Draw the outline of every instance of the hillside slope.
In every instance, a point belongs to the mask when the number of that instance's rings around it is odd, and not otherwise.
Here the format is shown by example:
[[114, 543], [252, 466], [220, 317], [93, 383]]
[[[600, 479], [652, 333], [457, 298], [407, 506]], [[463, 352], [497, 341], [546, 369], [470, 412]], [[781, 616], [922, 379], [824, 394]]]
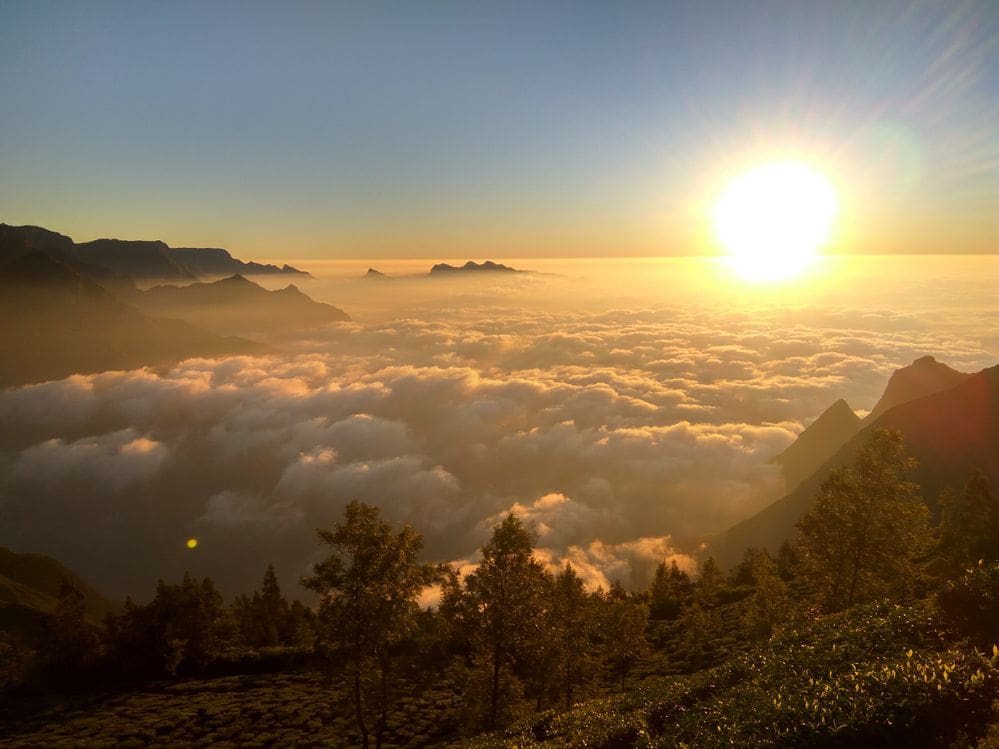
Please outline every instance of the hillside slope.
[[756, 514], [709, 540], [708, 547], [723, 567], [737, 563], [746, 548], [757, 547], [776, 552], [783, 541], [795, 537], [797, 520], [810, 509], [821, 484], [833, 469], [851, 462], [856, 452], [869, 439], [871, 430], [878, 428], [897, 429], [904, 435], [907, 451], [920, 463], [913, 476], [932, 511], [936, 511], [937, 496], [946, 486], [960, 490], [974, 469], [981, 469], [995, 486], [999, 486], [999, 365], [962, 379], [956, 387], [901, 404], [883, 413], [881, 417], [868, 424], [845, 444], [813, 474], [792, 491]]
[[198, 283], [185, 286], [159, 286], [128, 296], [129, 300], [145, 312], [151, 315], [181, 319], [220, 334], [252, 332], [274, 332], [350, 320], [349, 316], [339, 308], [313, 300], [293, 285], [274, 291], [267, 290], [240, 275], [234, 276], [211, 283]]
[[220, 337], [179, 320], [155, 319], [120, 301], [101, 287], [45, 254], [32, 252], [0, 267], [0, 387], [61, 378], [74, 374], [160, 365], [195, 356], [217, 356], [261, 351], [263, 346], [246, 340]]
[[192, 282], [202, 277], [227, 276], [236, 273], [247, 275], [291, 275], [309, 278], [309, 274], [286, 264], [282, 266], [240, 261], [223, 248], [172, 248], [160, 240], [136, 240], [102, 239], [79, 243], [67, 236], [38, 226], [16, 226], [0, 223], [0, 265], [34, 251], [46, 254], [71, 268], [83, 276], [102, 284], [106, 282], [118, 285], [127, 279], [145, 282]]
[[862, 421], [842, 398], [831, 406], [803, 431], [789, 447], [773, 458], [771, 462], [778, 464], [782, 471], [787, 489], [793, 489], [817, 470], [848, 440], [862, 427]]
[[119, 612], [120, 605], [103, 597], [100, 593], [55, 559], [41, 554], [18, 553], [0, 546], [0, 630], [12, 629], [30, 632], [48, 617], [56, 608], [62, 583], [67, 580], [82, 594], [87, 616], [95, 625], [101, 623], [107, 614]]
[[953, 388], [971, 376], [971, 374], [960, 372], [938, 361], [933, 356], [924, 356], [916, 360], [910, 365], [895, 371], [892, 375], [881, 398], [865, 418], [865, 423], [872, 423], [892, 408], [922, 397]]

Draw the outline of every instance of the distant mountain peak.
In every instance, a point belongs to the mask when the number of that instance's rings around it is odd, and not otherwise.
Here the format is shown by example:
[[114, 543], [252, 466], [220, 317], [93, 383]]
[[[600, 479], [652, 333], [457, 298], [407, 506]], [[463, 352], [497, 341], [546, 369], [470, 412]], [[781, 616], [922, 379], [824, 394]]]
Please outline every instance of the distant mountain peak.
[[[858, 449], [870, 438], [873, 429], [882, 428], [897, 430], [904, 435], [907, 452], [918, 462], [911, 479], [919, 485], [932, 513], [936, 508], [936, 499], [945, 487], [958, 488], [964, 485], [973, 470], [982, 470], [993, 485], [999, 484], [999, 454], [995, 447], [999, 442], [999, 366], [990, 367], [975, 374], [958, 373], [944, 365], [928, 363], [932, 370], [942, 367], [961, 378], [958, 384], [905, 402], [891, 409], [873, 424], [867, 422], [810, 476], [770, 505], [715, 537], [710, 545], [717, 561], [724, 566], [736, 563], [746, 547], [765, 548], [774, 553], [783, 541], [794, 537], [796, 522], [812, 505], [822, 483], [833, 469], [851, 463]], [[914, 371], [910, 365], [895, 373]]]
[[309, 277], [307, 273], [286, 264], [279, 268], [275, 265], [240, 261], [223, 248], [172, 248], [161, 240], [128, 240], [105, 238], [76, 244], [70, 237], [36, 226], [16, 226], [0, 223], [0, 264], [33, 250], [41, 251], [70, 266], [78, 273], [101, 284], [110, 283], [120, 285], [129, 279], [155, 282], [192, 281], [201, 278], [225, 277], [237, 272], [242, 275], [265, 275], [282, 274]]
[[792, 488], [811, 475], [861, 428], [862, 421], [842, 397], [835, 402], [798, 435], [797, 439], [787, 448], [770, 461], [780, 466], [788, 489]]
[[313, 300], [292, 283], [279, 290], [269, 290], [238, 273], [215, 282], [202, 282], [186, 285], [162, 285], [135, 293], [128, 299], [148, 314], [188, 321], [221, 335], [243, 334], [249, 332], [282, 332], [286, 330], [349, 320], [349, 315], [339, 308]]
[[912, 364], [895, 371], [890, 378], [883, 395], [865, 419], [868, 423], [874, 421], [887, 411], [897, 406], [919, 398], [957, 386], [972, 375], [960, 372], [938, 361], [931, 355], [925, 355], [914, 360]]
[[388, 277], [383, 273], [369, 266], [365, 275], [365, 278], [372, 279], [387, 279]]
[[433, 265], [430, 271], [430, 275], [439, 274], [463, 273], [472, 272], [501, 272], [516, 273], [525, 272], [518, 269], [488, 260], [480, 263], [470, 260], [461, 266], [456, 266], [445, 263], [440, 263]]

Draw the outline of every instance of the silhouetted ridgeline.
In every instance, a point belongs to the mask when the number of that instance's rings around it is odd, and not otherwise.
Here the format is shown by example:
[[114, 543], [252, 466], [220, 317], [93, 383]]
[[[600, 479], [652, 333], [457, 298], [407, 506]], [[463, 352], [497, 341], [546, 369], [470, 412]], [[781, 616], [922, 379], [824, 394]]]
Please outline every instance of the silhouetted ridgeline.
[[[293, 285], [271, 292], [239, 275], [211, 283], [191, 283], [185, 286], [159, 286], [141, 292], [132, 280], [147, 275], [193, 282], [194, 277], [162, 243], [126, 242], [104, 240], [77, 246], [68, 238], [40, 228], [0, 226], [0, 387], [24, 384], [110, 370], [168, 365], [185, 358], [261, 353], [265, 346], [230, 334], [277, 333], [351, 319], [342, 309], [312, 300]], [[219, 270], [226, 264], [224, 251], [211, 251], [211, 262], [198, 268]], [[190, 259], [201, 251], [185, 250], [181, 254]], [[254, 272], [271, 272], [265, 266], [255, 265]], [[245, 268], [241, 261], [233, 261], [236, 267]]]
[[162, 241], [103, 239], [77, 244], [69, 237], [40, 227], [0, 225], [0, 264], [33, 251], [42, 252], [68, 265], [78, 272], [97, 281], [110, 275], [126, 276], [137, 281], [171, 281], [190, 282], [203, 277], [224, 276], [235, 274], [250, 275], [283, 274], [309, 278], [309, 274], [287, 265], [280, 267], [235, 259], [227, 250], [216, 248], [171, 248]]
[[238, 274], [212, 283], [197, 283], [184, 286], [163, 285], [130, 294], [126, 297], [144, 312], [155, 316], [182, 319], [220, 334], [263, 332], [277, 332], [341, 321], [347, 321], [351, 318], [342, 310], [334, 306], [314, 301], [292, 284], [281, 290], [269, 291]]
[[430, 276], [450, 275], [466, 273], [490, 273], [494, 272], [505, 273], [518, 273], [529, 272], [520, 270], [488, 260], [480, 264], [470, 260], [461, 266], [454, 266], [447, 263], [441, 263], [433, 265], [430, 271]]
[[252, 353], [264, 350], [261, 345], [244, 339], [221, 337], [180, 320], [152, 317], [121, 301], [100, 286], [43, 253], [33, 252], [0, 266], [0, 387], [61, 378], [74, 374], [165, 364], [192, 356], [216, 356]]
[[862, 420], [854, 413], [845, 400], [839, 399], [805, 429], [789, 447], [773, 458], [772, 462], [780, 466], [787, 490], [793, 489], [817, 470], [850, 438], [861, 428]]
[[[875, 428], [896, 429], [903, 434], [910, 452], [918, 462], [914, 476], [934, 517], [939, 515], [938, 497], [944, 490], [958, 488], [973, 470], [982, 470], [993, 484], [999, 483], [999, 365], [975, 374], [958, 373], [926, 356], [895, 373], [879, 405], [887, 400], [898, 404], [884, 410], [878, 418], [864, 421], [864, 427], [843, 443], [828, 442], [821, 446], [821, 451], [833, 454], [788, 494], [747, 519], [709, 540], [709, 547], [725, 564], [734, 563], [741, 548], [752, 547], [765, 548], [775, 553], [782, 543], [794, 537], [794, 524], [809, 508], [820, 485], [834, 468], [849, 463]], [[955, 375], [941, 378], [919, 376], [925, 370], [939, 372], [941, 367]], [[913, 390], [899, 387], [899, 383], [921, 383]], [[925, 394], [930, 382], [939, 385], [938, 391]]]
[[17, 553], [0, 546], [0, 629], [7, 630], [13, 628], [30, 635], [31, 629], [22, 629], [21, 624], [35, 624], [43, 615], [51, 615], [56, 609], [61, 585], [68, 581], [81, 593], [87, 619], [93, 624], [100, 624], [108, 614], [120, 611], [121, 605], [107, 600], [70, 570], [53, 558], [41, 554]]

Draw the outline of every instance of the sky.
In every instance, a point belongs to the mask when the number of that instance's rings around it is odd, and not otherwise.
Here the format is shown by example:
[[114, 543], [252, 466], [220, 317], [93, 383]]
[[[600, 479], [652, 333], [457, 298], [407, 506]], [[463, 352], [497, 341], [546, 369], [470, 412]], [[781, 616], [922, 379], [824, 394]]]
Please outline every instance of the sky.
[[665, 256], [719, 252], [709, 224], [712, 205], [732, 177], [769, 160], [801, 160], [827, 176], [839, 197], [839, 214], [828, 253], [995, 253], [999, 222], [999, 10], [997, 2], [741, 2], [575, 3], [89, 2], [1, 0], [0, 19], [0, 222], [44, 225], [82, 241], [104, 236], [163, 240], [174, 246], [223, 246], [244, 258]]

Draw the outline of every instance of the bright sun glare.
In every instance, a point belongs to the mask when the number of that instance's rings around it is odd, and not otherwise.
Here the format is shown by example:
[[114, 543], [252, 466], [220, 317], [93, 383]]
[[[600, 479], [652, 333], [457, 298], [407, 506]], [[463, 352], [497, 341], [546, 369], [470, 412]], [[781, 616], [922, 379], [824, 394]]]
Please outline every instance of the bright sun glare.
[[793, 277], [802, 271], [813, 259], [817, 250], [828, 241], [837, 209], [837, 198], [832, 186], [824, 176], [805, 164], [794, 162], [765, 164], [734, 179], [728, 185], [715, 206], [713, 218], [718, 239], [731, 255], [731, 261], [739, 274], [753, 280], [778, 280]]

